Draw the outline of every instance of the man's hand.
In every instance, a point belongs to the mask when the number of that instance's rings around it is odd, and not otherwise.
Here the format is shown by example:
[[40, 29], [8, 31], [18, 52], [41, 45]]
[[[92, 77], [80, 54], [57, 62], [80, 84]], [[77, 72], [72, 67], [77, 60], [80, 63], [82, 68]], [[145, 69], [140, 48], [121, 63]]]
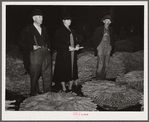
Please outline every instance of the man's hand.
[[36, 50], [40, 48], [40, 46], [34, 45], [33, 46], [33, 50]]
[[74, 47], [70, 46], [69, 47], [69, 51], [74, 51]]
[[11, 105], [11, 103], [15, 103], [17, 101], [15, 100], [6, 100], [5, 103], [5, 109], [8, 109], [10, 107], [15, 107], [15, 105]]

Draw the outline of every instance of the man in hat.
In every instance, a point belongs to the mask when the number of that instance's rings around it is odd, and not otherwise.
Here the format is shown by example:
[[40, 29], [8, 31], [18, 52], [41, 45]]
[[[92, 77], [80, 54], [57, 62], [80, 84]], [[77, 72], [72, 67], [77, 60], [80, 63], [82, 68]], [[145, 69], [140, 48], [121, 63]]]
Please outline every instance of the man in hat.
[[101, 20], [104, 24], [104, 26], [101, 26], [96, 29], [94, 33], [93, 41], [94, 43], [95, 49], [97, 49], [97, 66], [96, 75], [96, 79], [102, 80], [106, 79], [106, 73], [108, 66], [110, 55], [114, 42], [114, 40], [113, 29], [110, 27], [108, 26], [111, 24], [112, 20], [110, 16], [111, 15], [108, 15], [104, 16]]
[[38, 9], [34, 9], [32, 13], [33, 24], [23, 29], [20, 35], [19, 44], [20, 48], [23, 49], [24, 49], [30, 52], [30, 69], [31, 87], [31, 91], [30, 95], [33, 96], [39, 93], [39, 86], [38, 81], [40, 77], [41, 76], [42, 76], [43, 84], [43, 93], [51, 91], [52, 72], [51, 65], [51, 61], [50, 44], [51, 40], [49, 39], [46, 27], [42, 25], [43, 20], [43, 16], [42, 12]]

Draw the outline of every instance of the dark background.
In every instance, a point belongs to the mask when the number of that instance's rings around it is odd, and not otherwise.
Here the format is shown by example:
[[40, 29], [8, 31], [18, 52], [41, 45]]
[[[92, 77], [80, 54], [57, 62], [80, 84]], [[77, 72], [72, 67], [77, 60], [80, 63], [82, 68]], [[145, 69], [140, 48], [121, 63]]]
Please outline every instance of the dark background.
[[71, 27], [75, 29], [77, 33], [83, 36], [89, 34], [91, 39], [94, 32], [95, 28], [102, 24], [101, 19], [103, 16], [108, 14], [112, 16], [112, 18], [114, 21], [111, 25], [114, 29], [116, 34], [120, 33], [119, 32], [121, 27], [124, 26], [128, 32], [130, 26], [134, 25], [136, 32], [136, 34], [142, 36], [143, 38], [144, 32], [144, 6], [95, 6], [83, 5], [85, 6], [80, 5], [74, 6], [70, 6], [46, 5], [36, 6], [38, 5], [7, 5], [6, 8], [6, 42], [9, 43], [17, 43], [19, 36], [20, 32], [24, 27], [29, 25], [32, 23], [32, 19], [31, 14], [33, 10], [33, 9], [37, 8], [41, 10], [42, 11], [44, 15], [44, 19], [43, 24], [47, 27], [49, 35], [54, 38], [54, 34], [56, 30], [57, 29], [61, 26], [62, 22], [62, 13], [66, 11], [70, 13], [71, 17], [73, 18]]

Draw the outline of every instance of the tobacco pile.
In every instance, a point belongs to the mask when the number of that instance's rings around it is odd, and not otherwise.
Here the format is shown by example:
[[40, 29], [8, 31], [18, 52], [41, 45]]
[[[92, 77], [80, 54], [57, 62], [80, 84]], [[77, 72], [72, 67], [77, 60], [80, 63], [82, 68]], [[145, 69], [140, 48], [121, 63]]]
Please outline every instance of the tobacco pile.
[[123, 61], [124, 65], [125, 63], [126, 73], [127, 73], [131, 71], [139, 70], [138, 71], [145, 69], [144, 68], [144, 52], [143, 51], [139, 51], [134, 53], [129, 53], [125, 58]]
[[120, 75], [125, 73], [125, 66], [123, 62], [124, 59], [127, 55], [127, 53], [121, 52], [116, 52], [116, 54], [115, 52], [111, 58], [110, 56], [110, 59], [108, 69], [106, 74], [106, 78], [108, 79], [112, 79], [115, 78]]
[[23, 66], [23, 61], [22, 60], [18, 58], [14, 58], [8, 55], [6, 55], [6, 76], [8, 76], [17, 77], [18, 75], [19, 74], [24, 71]]
[[141, 71], [139, 70], [143, 70], [143, 68], [144, 56], [143, 51], [139, 51], [134, 53], [118, 52], [114, 53], [112, 57], [110, 57], [110, 59], [109, 66], [107, 71], [106, 78], [108, 79], [117, 78], [115, 77], [120, 76], [131, 71], [137, 70]]
[[133, 71], [131, 72], [130, 72], [121, 76], [117, 77], [116, 82], [127, 85], [128, 87], [133, 88], [137, 90], [138, 90], [138, 91], [143, 93], [144, 83], [144, 72], [142, 71]]
[[82, 91], [85, 96], [89, 97], [97, 104], [105, 109], [110, 110], [117, 110], [126, 108], [130, 106], [138, 104], [141, 98], [141, 94], [136, 90], [128, 88], [124, 86], [120, 86], [115, 84], [115, 82], [107, 81], [106, 80], [102, 81], [97, 81], [93, 80], [95, 81], [85, 82], [86, 83], [82, 85]]
[[[18, 94], [29, 94], [30, 92], [30, 76], [28, 75], [19, 75], [24, 72], [24, 68], [22, 59], [16, 58], [12, 58], [11, 56], [7, 55], [6, 58], [6, 89], [7, 89], [12, 92], [14, 92]], [[40, 78], [39, 82], [40, 90], [42, 90], [42, 79]]]
[[96, 104], [92, 102], [90, 98], [81, 97], [73, 95], [74, 94], [66, 93], [59, 93], [49, 92], [44, 94], [31, 97], [26, 99], [20, 106], [20, 111], [96, 111], [97, 106]]
[[95, 77], [96, 67], [97, 62], [97, 58], [94, 56], [93, 52], [84, 52], [86, 53], [82, 53], [78, 55], [78, 63], [77, 61], [78, 65], [78, 75], [79, 79], [75, 82], [77, 82], [81, 84], [85, 82], [85, 81], [89, 81], [90, 80], [94, 77]]

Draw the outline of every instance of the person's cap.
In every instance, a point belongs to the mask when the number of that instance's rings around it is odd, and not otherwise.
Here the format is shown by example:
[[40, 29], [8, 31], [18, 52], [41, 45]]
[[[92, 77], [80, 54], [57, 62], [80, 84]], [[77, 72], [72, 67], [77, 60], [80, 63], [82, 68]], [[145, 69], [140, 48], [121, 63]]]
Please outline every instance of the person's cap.
[[62, 19], [63, 20], [71, 19], [70, 20], [72, 19], [69, 13], [64, 13]]
[[42, 15], [43, 17], [43, 15], [40, 9], [34, 9], [32, 12], [32, 16], [38, 15]]
[[105, 19], [109, 19], [111, 22], [113, 21], [110, 15], [105, 15], [101, 20], [102, 23]]

